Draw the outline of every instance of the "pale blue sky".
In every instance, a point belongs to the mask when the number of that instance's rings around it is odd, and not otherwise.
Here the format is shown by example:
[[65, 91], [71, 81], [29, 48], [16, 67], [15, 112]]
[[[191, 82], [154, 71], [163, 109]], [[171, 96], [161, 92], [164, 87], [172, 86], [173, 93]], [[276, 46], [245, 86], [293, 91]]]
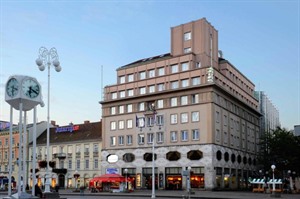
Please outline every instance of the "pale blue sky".
[[[116, 84], [116, 68], [140, 59], [170, 52], [170, 28], [185, 23], [205, 17], [219, 32], [219, 49], [223, 51], [224, 57], [228, 60], [256, 85], [256, 89], [265, 91], [279, 111], [282, 126], [292, 130], [294, 125], [300, 124], [300, 109], [299, 22], [300, 4], [298, 0], [272, 1], [221, 1], [95, 1], [53, 1], [16, 1], [0, 0], [1, 33], [0, 44], [0, 120], [9, 120], [9, 106], [4, 99], [4, 85], [10, 75], [19, 74], [36, 77], [43, 87], [43, 93], [45, 104], [47, 99], [47, 71], [40, 72], [35, 63], [41, 45], [47, 48], [56, 47], [58, 52], [62, 68], [59, 74], [51, 67], [51, 94], [50, 119], [55, 121], [60, 125], [65, 125], [70, 122], [81, 123], [85, 120], [98, 121], [101, 117], [101, 107], [98, 103], [101, 99], [101, 64], [103, 68], [103, 85]], [[46, 120], [47, 108], [38, 107], [38, 121]], [[14, 122], [18, 123], [18, 112], [14, 111]], [[29, 113], [29, 122], [32, 122], [32, 113]]]

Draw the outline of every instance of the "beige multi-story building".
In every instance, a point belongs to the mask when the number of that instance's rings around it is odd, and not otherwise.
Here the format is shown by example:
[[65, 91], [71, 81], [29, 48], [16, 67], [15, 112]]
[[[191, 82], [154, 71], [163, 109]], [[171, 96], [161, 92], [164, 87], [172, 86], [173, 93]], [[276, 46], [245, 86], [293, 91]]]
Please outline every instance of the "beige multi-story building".
[[192, 188], [202, 188], [211, 189], [219, 187], [241, 188], [247, 184], [247, 178], [255, 171], [259, 137], [259, 121], [258, 102], [254, 95], [255, 85], [227, 60], [223, 58], [218, 48], [218, 31], [204, 18], [171, 28], [171, 52], [139, 60], [121, 67], [117, 69], [117, 84], [106, 86], [104, 90], [104, 99], [102, 103], [102, 169], [103, 173], [113, 171], [130, 176], [133, 180], [135, 188], [151, 188], [152, 160], [152, 151], [153, 140], [155, 147], [154, 151], [156, 183], [156, 187], [167, 189], [183, 189], [187, 187], [186, 170], [190, 169], [190, 184]]
[[[92, 122], [86, 121], [82, 124], [70, 124], [66, 126], [58, 126], [53, 123], [54, 127], [50, 128], [49, 134], [50, 138], [49, 150], [50, 156], [49, 160], [55, 162], [55, 168], [50, 167], [51, 173], [51, 185], [53, 188], [58, 185], [61, 188], [73, 188], [81, 186], [88, 186], [89, 180], [97, 175], [101, 174], [100, 169], [101, 133], [101, 122]], [[40, 171], [37, 173], [39, 185], [45, 185], [45, 180], [46, 168], [41, 168], [41, 162], [47, 160], [47, 150], [46, 146], [47, 136], [47, 129], [37, 138], [37, 146], [36, 151], [37, 163], [36, 168], [39, 168]], [[33, 154], [32, 144], [31, 142], [29, 149], [29, 154]], [[76, 182], [75, 174], [79, 174]], [[29, 168], [32, 168], [30, 160]]]

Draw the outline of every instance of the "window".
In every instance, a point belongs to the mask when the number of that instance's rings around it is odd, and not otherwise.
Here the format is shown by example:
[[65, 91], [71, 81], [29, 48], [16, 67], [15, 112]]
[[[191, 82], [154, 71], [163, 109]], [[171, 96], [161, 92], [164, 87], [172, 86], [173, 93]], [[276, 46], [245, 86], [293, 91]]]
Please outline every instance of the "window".
[[163, 108], [164, 103], [163, 105], [163, 99], [159, 99], [161, 100], [157, 100], [157, 108]]
[[52, 154], [56, 154], [57, 152], [57, 147], [52, 147]]
[[182, 130], [181, 133], [181, 141], [188, 141], [188, 131], [186, 130]]
[[200, 138], [199, 130], [198, 129], [194, 129], [193, 131], [192, 129], [192, 140], [199, 140]]
[[110, 127], [111, 130], [116, 130], [116, 122], [114, 121], [112, 121], [110, 125], [111, 129]]
[[110, 137], [110, 144], [111, 146], [115, 146], [116, 144], [116, 138], [117, 137], [114, 136]]
[[171, 89], [177, 89], [178, 87], [178, 81], [175, 81], [171, 82]]
[[132, 135], [127, 135], [127, 145], [131, 145], [132, 143]]
[[177, 106], [177, 99], [178, 98], [175, 97], [171, 98], [171, 107]]
[[146, 94], [146, 87], [142, 87], [140, 89], [139, 87], [139, 92], [142, 96], [142, 94]]
[[120, 83], [120, 84], [125, 83], [125, 76], [121, 76], [119, 77]]
[[89, 159], [85, 159], [85, 169], [89, 169]]
[[183, 79], [185, 80], [181, 80], [181, 86], [184, 87], [188, 87], [189, 85], [189, 80], [187, 79]]
[[193, 94], [192, 97], [192, 104], [199, 103], [199, 95], [197, 94]]
[[220, 114], [217, 110], [216, 112], [216, 122], [219, 123], [220, 119]]
[[144, 71], [139, 73], [140, 80], [142, 80], [146, 78], [146, 72]]
[[181, 96], [181, 105], [187, 105], [188, 103], [188, 96]]
[[93, 147], [93, 152], [99, 152], [99, 148], [98, 144], [94, 144]]
[[177, 73], [178, 71], [178, 65], [176, 64], [177, 65], [172, 65], [171, 68], [171, 73]]
[[181, 113], [181, 123], [187, 123], [188, 121], [188, 113]]
[[128, 82], [133, 82], [134, 80], [134, 75], [133, 74], [129, 74], [128, 77]]
[[184, 48], [184, 53], [186, 54], [191, 52], [191, 48], [189, 46], [188, 48]]
[[181, 70], [183, 71], [187, 71], [189, 68], [189, 63], [187, 62], [183, 63], [181, 65]]
[[12, 145], [16, 144], [15, 143], [15, 138], [12, 138]]
[[124, 105], [120, 105], [122, 106], [119, 106], [119, 114], [123, 114], [124, 112]]
[[116, 113], [116, 107], [111, 107], [111, 115], [115, 115]]
[[70, 169], [71, 171], [72, 167], [72, 160], [68, 160], [68, 169]]
[[132, 89], [128, 89], [127, 92], [128, 96], [133, 96], [134, 94], [134, 90]]
[[192, 112], [192, 122], [196, 122], [199, 121], [199, 112]]
[[119, 129], [124, 129], [124, 121], [122, 120], [118, 122], [118, 125]]
[[170, 134], [171, 142], [177, 142], [177, 132], [175, 131], [171, 131]]
[[153, 126], [155, 121], [154, 120], [154, 116], [148, 116], [146, 117], [147, 121], [147, 126], [149, 127]]
[[171, 119], [171, 124], [177, 124], [177, 114], [172, 114], [170, 115]]
[[155, 92], [155, 85], [151, 85], [150, 87], [149, 85], [149, 93], [151, 93]]
[[145, 142], [144, 138], [145, 140], [144, 135], [144, 134], [138, 134], [138, 144], [144, 144], [144, 140]]
[[164, 139], [164, 137], [163, 132], [158, 132], [157, 135], [157, 143], [163, 143]]
[[130, 113], [134, 110], [132, 110], [133, 105], [132, 104], [128, 104], [127, 107], [127, 112]]
[[80, 168], [80, 159], [77, 159], [76, 162], [76, 169], [79, 170]]
[[112, 99], [117, 99], [117, 92], [113, 92], [115, 93], [111, 93], [112, 97]]
[[194, 86], [195, 85], [199, 85], [200, 83], [200, 77], [196, 77], [192, 78], [192, 85]]
[[164, 119], [163, 115], [157, 115], [156, 118], [156, 123], [158, 126], [162, 126], [164, 123]]
[[133, 128], [133, 121], [134, 120], [131, 119], [127, 120], [127, 129]]
[[165, 71], [164, 67], [160, 67], [162, 68], [158, 68], [158, 76], [162, 76], [165, 75]]
[[147, 140], [149, 144], [153, 143], [154, 134], [152, 133], [148, 133], [147, 136]]
[[145, 104], [146, 103], [142, 102], [140, 103], [139, 104], [139, 111], [144, 111], [145, 109]]
[[120, 136], [118, 137], [119, 141], [119, 145], [124, 145], [124, 136]]
[[85, 144], [87, 145], [84, 145], [84, 152], [87, 153], [89, 152], [89, 145]]
[[151, 70], [149, 70], [149, 78], [155, 77], [155, 70], [153, 69]]
[[195, 63], [195, 68], [201, 68], [201, 62], [200, 61], [198, 62]]
[[99, 164], [98, 161], [99, 163], [98, 159], [94, 159], [94, 169], [98, 169], [99, 168]]
[[164, 83], [159, 84], [157, 85], [158, 87], [158, 91], [162, 91], [166, 89], [165, 88]]
[[190, 40], [191, 38], [191, 32], [188, 32], [184, 33], [184, 41]]
[[125, 91], [120, 91], [119, 95], [120, 93], [120, 98], [124, 98], [125, 96]]

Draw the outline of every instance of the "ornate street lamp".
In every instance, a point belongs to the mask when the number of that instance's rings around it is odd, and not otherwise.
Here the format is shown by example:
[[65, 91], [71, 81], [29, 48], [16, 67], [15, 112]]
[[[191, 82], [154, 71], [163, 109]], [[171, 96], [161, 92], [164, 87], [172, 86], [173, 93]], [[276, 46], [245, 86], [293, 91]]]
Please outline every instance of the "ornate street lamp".
[[75, 180], [75, 185], [77, 191], [78, 188], [78, 182], [77, 184], [78, 179], [80, 176], [80, 175], [77, 170], [76, 170], [73, 176], [74, 176]]
[[48, 87], [47, 106], [47, 155], [47, 166], [46, 173], [45, 178], [46, 176], [45, 189], [45, 193], [50, 192], [50, 180], [49, 161], [50, 154], [49, 150], [50, 146], [49, 147], [50, 133], [50, 129], [49, 125], [50, 121], [50, 66], [52, 65], [54, 66], [56, 71], [59, 72], [61, 71], [61, 68], [57, 51], [54, 47], [49, 50], [44, 47], [40, 47], [39, 52], [39, 56], [36, 60], [36, 64], [38, 65], [40, 71], [44, 71], [45, 67], [46, 64], [48, 68]]
[[276, 167], [275, 165], [271, 165], [271, 168], [273, 172], [273, 189], [272, 193], [275, 194], [275, 184], [274, 171]]

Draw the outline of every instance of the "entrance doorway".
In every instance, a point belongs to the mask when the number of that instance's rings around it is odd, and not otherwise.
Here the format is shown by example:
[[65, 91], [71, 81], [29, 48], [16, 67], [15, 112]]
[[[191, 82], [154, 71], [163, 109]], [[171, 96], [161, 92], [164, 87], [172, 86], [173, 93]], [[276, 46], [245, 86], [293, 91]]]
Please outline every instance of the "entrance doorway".
[[60, 188], [65, 188], [65, 175], [61, 174], [57, 177], [59, 177], [59, 181], [58, 182], [60, 183], [58, 184]]

